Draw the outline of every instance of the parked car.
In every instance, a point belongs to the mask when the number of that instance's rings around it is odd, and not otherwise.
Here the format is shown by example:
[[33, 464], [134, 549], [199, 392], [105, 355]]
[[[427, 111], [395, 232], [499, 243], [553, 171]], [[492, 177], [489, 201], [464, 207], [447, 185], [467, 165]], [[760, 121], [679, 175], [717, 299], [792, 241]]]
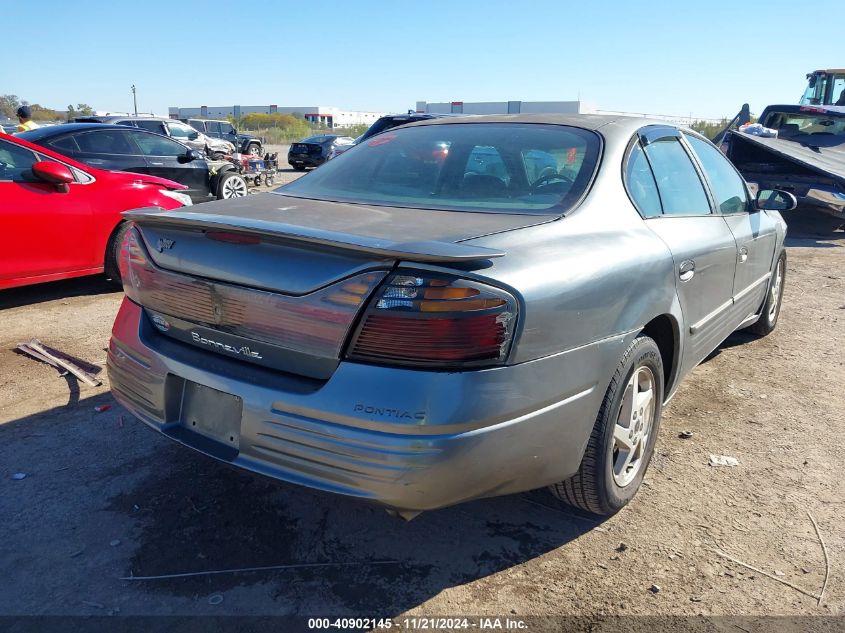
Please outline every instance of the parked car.
[[18, 134], [20, 138], [54, 150], [88, 165], [103, 169], [128, 171], [149, 174], [169, 179], [187, 186], [187, 191], [194, 203], [244, 196], [248, 193], [247, 184], [243, 177], [235, 171], [234, 165], [225, 161], [210, 163], [196, 150], [165, 136], [144, 130], [125, 126], [93, 123], [75, 123], [34, 130]]
[[73, 122], [94, 122], [105, 123], [135, 127], [166, 136], [184, 144], [212, 159], [220, 159], [235, 152], [235, 145], [227, 140], [218, 138], [213, 138], [180, 121], [172, 119], [147, 116], [88, 116], [75, 118]]
[[[777, 325], [785, 279], [784, 222], [779, 213], [796, 205], [790, 193], [769, 190], [752, 197], [739, 173], [712, 144], [697, 133], [661, 122], [613, 116], [518, 115], [422, 121], [365, 140], [346, 156], [272, 192], [203, 208], [204, 215], [135, 211], [122, 251], [132, 277], [115, 323], [107, 362], [114, 396], [142, 421], [181, 443], [233, 465], [290, 482], [383, 504], [405, 516], [477, 498], [546, 487], [565, 502], [597, 514], [611, 514], [627, 504], [639, 487], [654, 450], [663, 407], [686, 375], [736, 329], [766, 336]], [[505, 173], [478, 173], [472, 156], [497, 152]], [[558, 171], [532, 169], [542, 158]]]
[[230, 122], [223, 120], [216, 120], [192, 118], [190, 119], [178, 119], [182, 122], [186, 123], [199, 132], [213, 138], [223, 139], [231, 143], [240, 153], [247, 154], [257, 157], [262, 157], [264, 153], [262, 139], [247, 133], [239, 132]]
[[0, 233], [0, 290], [20, 286], [105, 272], [113, 280], [120, 282], [117, 253], [128, 225], [122, 219], [121, 212], [138, 207], [156, 207], [168, 211], [191, 203], [183, 185], [153, 176], [95, 169], [21, 139], [0, 133]]
[[341, 145], [349, 145], [355, 141], [350, 137], [335, 135], [316, 135], [301, 140], [291, 145], [288, 154], [288, 163], [296, 170], [302, 171], [309, 167], [316, 167], [326, 162], [335, 148]]
[[385, 131], [404, 125], [420, 121], [452, 116], [459, 116], [453, 114], [408, 112], [404, 114], [395, 114], [385, 115], [376, 120], [362, 135], [354, 139], [352, 143], [334, 147], [329, 158], [331, 159], [347, 151], [359, 143]]

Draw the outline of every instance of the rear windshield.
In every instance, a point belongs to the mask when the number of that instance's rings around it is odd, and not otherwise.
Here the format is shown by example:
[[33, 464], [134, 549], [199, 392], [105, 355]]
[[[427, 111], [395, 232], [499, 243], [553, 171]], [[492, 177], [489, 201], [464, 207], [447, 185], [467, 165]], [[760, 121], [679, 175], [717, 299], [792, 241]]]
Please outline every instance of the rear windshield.
[[425, 119], [419, 118], [414, 119], [409, 116], [400, 116], [398, 117], [382, 117], [370, 126], [361, 137], [364, 140], [387, 130], [416, 121]]
[[586, 190], [596, 169], [600, 148], [599, 135], [580, 128], [556, 125], [509, 123], [463, 123], [397, 128], [360, 143], [344, 153], [343, 158], [330, 161], [306, 176], [275, 190], [286, 195], [312, 199], [402, 207], [519, 213], [544, 212], [563, 213], [576, 204]]
[[777, 129], [779, 137], [784, 137], [810, 135], [840, 135], [845, 133], [845, 113], [803, 111], [799, 112], [776, 112], [767, 113], [765, 127]]

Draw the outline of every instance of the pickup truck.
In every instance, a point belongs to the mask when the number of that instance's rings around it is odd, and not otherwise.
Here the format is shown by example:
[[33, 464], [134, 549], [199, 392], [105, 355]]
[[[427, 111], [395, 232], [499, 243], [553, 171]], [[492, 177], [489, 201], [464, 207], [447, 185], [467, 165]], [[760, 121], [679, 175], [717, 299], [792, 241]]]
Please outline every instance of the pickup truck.
[[764, 109], [758, 120], [765, 135], [754, 135], [754, 126], [728, 131], [719, 146], [752, 187], [757, 186], [760, 190], [775, 188], [793, 193], [801, 204], [813, 207], [839, 219], [845, 219], [845, 107], [824, 105], [770, 105]]
[[186, 118], [179, 120], [188, 124], [196, 130], [210, 137], [223, 139], [232, 143], [240, 153], [261, 157], [264, 153], [263, 146], [263, 139], [249, 134], [241, 133], [228, 121], [196, 118]]

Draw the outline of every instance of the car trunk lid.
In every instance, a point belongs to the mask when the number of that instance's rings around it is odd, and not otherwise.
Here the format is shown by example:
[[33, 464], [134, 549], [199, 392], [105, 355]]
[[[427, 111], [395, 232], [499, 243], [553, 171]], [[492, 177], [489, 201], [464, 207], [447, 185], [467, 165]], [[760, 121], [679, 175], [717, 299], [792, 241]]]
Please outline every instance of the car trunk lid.
[[263, 194], [164, 213], [157, 209], [141, 209], [124, 214], [137, 224], [137, 249], [137, 271], [128, 275], [129, 291], [147, 311], [154, 325], [166, 335], [214, 352], [265, 366], [323, 379], [328, 378], [339, 362], [349, 332], [370, 295], [399, 260], [453, 265], [499, 257], [505, 253], [465, 243], [473, 238], [551, 221], [558, 216], [475, 213], [368, 206], [299, 199], [279, 194]]

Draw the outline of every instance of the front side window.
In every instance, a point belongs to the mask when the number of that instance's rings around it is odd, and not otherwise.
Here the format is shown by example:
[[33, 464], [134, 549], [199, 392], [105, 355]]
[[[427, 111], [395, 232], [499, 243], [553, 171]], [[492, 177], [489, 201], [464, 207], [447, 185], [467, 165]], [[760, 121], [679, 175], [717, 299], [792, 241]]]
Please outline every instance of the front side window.
[[312, 173], [277, 190], [281, 194], [306, 198], [402, 207], [517, 213], [564, 213], [573, 207], [585, 192], [595, 172], [601, 147], [599, 135], [584, 129], [560, 125], [513, 123], [453, 123], [398, 128], [367, 139], [348, 152], [343, 161], [330, 161]]
[[722, 153], [710, 144], [692, 135], [684, 135], [701, 163], [708, 180], [717, 207], [721, 213], [726, 214], [746, 212], [748, 208], [748, 199], [746, 185]]
[[234, 135], [234, 128], [231, 124], [227, 123], [219, 123], [220, 128], [220, 132], [224, 135]]
[[625, 172], [625, 184], [631, 198], [637, 208], [644, 217], [648, 218], [660, 216], [662, 211], [659, 193], [651, 168], [639, 143], [637, 141], [633, 146], [628, 159]]
[[36, 179], [32, 176], [31, 169], [34, 163], [38, 161], [35, 153], [27, 149], [5, 141], [0, 141], [0, 181], [25, 182], [31, 182]]
[[666, 136], [650, 142], [645, 146], [645, 152], [649, 160], [659, 192], [664, 215], [710, 215], [711, 209], [705, 190], [693, 164], [678, 138], [674, 136]]
[[170, 136], [177, 139], [188, 140], [196, 139], [198, 135], [198, 132], [189, 126], [182, 124], [169, 123], [168, 125], [170, 132]]
[[146, 156], [180, 156], [185, 154], [187, 150], [184, 146], [166, 137], [137, 131], [131, 134], [134, 141], [140, 149], [142, 154]]

